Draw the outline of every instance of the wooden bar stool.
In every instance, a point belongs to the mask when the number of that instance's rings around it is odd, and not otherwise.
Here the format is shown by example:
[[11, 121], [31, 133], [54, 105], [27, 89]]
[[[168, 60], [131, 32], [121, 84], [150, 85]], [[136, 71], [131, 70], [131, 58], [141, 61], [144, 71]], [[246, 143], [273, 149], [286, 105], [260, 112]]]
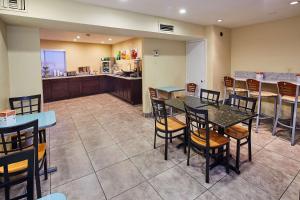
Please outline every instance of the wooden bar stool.
[[256, 97], [258, 100], [257, 116], [256, 123], [256, 127], [255, 131], [257, 134], [258, 130], [258, 127], [260, 123], [260, 120], [263, 119], [272, 118], [270, 117], [262, 117], [261, 114], [261, 104], [262, 98], [274, 98], [274, 114], [275, 112], [274, 119], [274, 125], [277, 111], [277, 96], [279, 96], [275, 93], [266, 91], [262, 91], [262, 82], [254, 79], [247, 79], [246, 82], [248, 93], [248, 97]]
[[[295, 145], [295, 133], [296, 129], [300, 129], [296, 127], [297, 112], [298, 104], [299, 102], [300, 104], [299, 89], [299, 85], [293, 84], [294, 83], [284, 82], [283, 81], [277, 83], [279, 95], [279, 112], [277, 113], [273, 129], [273, 135], [277, 134], [276, 133], [276, 129], [278, 124], [287, 128], [292, 129], [291, 145]], [[279, 121], [279, 113], [281, 112], [282, 108], [282, 103], [283, 101], [287, 103], [291, 104], [291, 121], [290, 126]]]
[[225, 76], [224, 79], [224, 91], [223, 104], [224, 104], [226, 99], [227, 93], [228, 90], [230, 96], [230, 94], [234, 94], [244, 92], [245, 92], [246, 94], [247, 90], [242, 88], [236, 87], [234, 86], [236, 86], [235, 81], [235, 79], [229, 76]]

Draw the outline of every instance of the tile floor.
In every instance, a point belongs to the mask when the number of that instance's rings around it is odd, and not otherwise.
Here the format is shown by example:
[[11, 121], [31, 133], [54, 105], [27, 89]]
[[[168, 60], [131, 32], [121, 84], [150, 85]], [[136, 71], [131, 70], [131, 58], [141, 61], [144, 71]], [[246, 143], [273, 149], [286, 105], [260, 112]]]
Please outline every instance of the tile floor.
[[[258, 134], [253, 133], [253, 163], [246, 162], [242, 165], [240, 176], [232, 172], [227, 176], [223, 167], [219, 166], [211, 170], [211, 179], [210, 184], [205, 184], [204, 173], [204, 159], [198, 155], [192, 156], [190, 167], [186, 166], [186, 156], [181, 149], [176, 148], [176, 140], [169, 148], [169, 160], [164, 162], [162, 140], [158, 140], [157, 149], [153, 149], [153, 120], [142, 117], [140, 106], [132, 106], [108, 94], [91, 96], [45, 104], [45, 110], [55, 110], [57, 118], [57, 125], [47, 130], [48, 136], [48, 149], [50, 166], [58, 166], [58, 171], [52, 174], [48, 180], [42, 182], [43, 194], [62, 192], [66, 194], [69, 200], [103, 200], [107, 199], [120, 200], [157, 200], [161, 199], [172, 200], [235, 200], [251, 199], [255, 200], [282, 199], [298, 200], [300, 187], [300, 145], [291, 147], [289, 142], [281, 137], [271, 137], [270, 125], [266, 124], [261, 126]], [[247, 149], [243, 146], [242, 153], [242, 160], [247, 160]], [[233, 155], [235, 149], [234, 140], [231, 145]], [[23, 189], [17, 188], [14, 192], [19, 192]]]

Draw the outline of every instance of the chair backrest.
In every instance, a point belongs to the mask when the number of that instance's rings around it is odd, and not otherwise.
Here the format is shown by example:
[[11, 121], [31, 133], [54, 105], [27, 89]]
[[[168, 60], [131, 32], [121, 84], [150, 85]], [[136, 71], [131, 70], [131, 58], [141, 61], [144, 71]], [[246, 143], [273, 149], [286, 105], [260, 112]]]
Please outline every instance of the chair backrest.
[[168, 124], [167, 123], [167, 113], [165, 103], [164, 101], [159, 99], [153, 98], [151, 100], [152, 103], [153, 113], [155, 120], [155, 125], [159, 124], [165, 127], [165, 131], [167, 131]]
[[158, 98], [157, 90], [151, 87], [149, 87], [149, 92], [151, 100], [153, 98]]
[[229, 76], [225, 76], [224, 79], [224, 83], [225, 87], [233, 87], [234, 85], [234, 78], [233, 78]]
[[[192, 136], [196, 137], [204, 143], [206, 148], [210, 148], [210, 144], [209, 140], [210, 138], [209, 131], [208, 114], [208, 110], [204, 110], [198, 109], [193, 108], [184, 103], [186, 115], [186, 125], [187, 123], [188, 133], [189, 137], [193, 137]], [[205, 127], [204, 129], [201, 127]], [[204, 135], [203, 133], [204, 131]]]
[[203, 99], [208, 101], [214, 104], [218, 104], [219, 102], [220, 93], [219, 91], [215, 91], [211, 90], [201, 89], [200, 92], [200, 99], [202, 99], [203, 101]]
[[187, 85], [187, 92], [192, 93], [194, 93], [195, 94], [197, 86], [197, 84], [193, 83], [187, 83], [186, 87]]
[[277, 83], [278, 89], [278, 91], [281, 96], [290, 96], [295, 97], [296, 95], [296, 93], [297, 85], [296, 85], [292, 83], [282, 81]]
[[[11, 187], [12, 185], [19, 184], [23, 182], [27, 182], [26, 193], [19, 196], [12, 198], [15, 199], [22, 199], [26, 198], [28, 200], [33, 200], [34, 198], [34, 149], [29, 149], [1, 157], [0, 162], [0, 166], [3, 170], [3, 174], [1, 174], [2, 181], [0, 181], [0, 188]], [[19, 162], [27, 162], [27, 168], [22, 171], [22, 175], [20, 176], [15, 176], [11, 173], [9, 173], [8, 169], [11, 164], [17, 163]], [[5, 194], [5, 198], [6, 200], [10, 200], [10, 194], [9, 189]]]
[[246, 80], [247, 88], [249, 91], [254, 91], [258, 92], [259, 90], [259, 81], [258, 81], [254, 79], [248, 79]]
[[226, 104], [236, 108], [239, 110], [243, 111], [250, 112], [254, 113], [256, 107], [257, 99], [255, 98], [243, 96], [232, 94], [230, 94], [229, 98], [226, 103]]
[[[38, 149], [38, 119], [33, 121], [25, 124], [12, 127], [2, 128], [0, 128], [0, 146], [3, 148], [0, 148], [0, 154], [8, 155], [8, 154], [32, 148]], [[12, 141], [10, 136], [14, 136], [14, 141]], [[12, 147], [13, 143], [15, 145], [13, 149]], [[37, 150], [36, 153], [36, 158], [37, 156]]]
[[19, 115], [21, 115], [35, 113], [41, 112], [41, 95], [33, 95], [31, 96], [15, 97], [9, 98], [9, 100], [10, 106], [12, 110], [16, 110], [16, 114]]

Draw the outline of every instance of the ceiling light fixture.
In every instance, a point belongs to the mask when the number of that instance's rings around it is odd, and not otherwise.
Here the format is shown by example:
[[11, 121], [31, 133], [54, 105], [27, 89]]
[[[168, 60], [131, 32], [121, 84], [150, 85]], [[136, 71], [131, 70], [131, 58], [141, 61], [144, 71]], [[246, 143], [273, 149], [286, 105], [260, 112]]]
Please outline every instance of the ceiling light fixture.
[[109, 41], [112, 41], [112, 38], [108, 38]]
[[187, 10], [183, 8], [179, 10], [179, 13], [182, 14], [186, 14], [187, 11], [185, 11]]
[[294, 5], [299, 4], [299, 1], [294, 1], [290, 2], [290, 5]]
[[216, 21], [220, 23], [224, 21], [222, 19], [218, 19], [218, 20]]
[[78, 40], [75, 38], [72, 40], [75, 42]]
[[102, 41], [100, 42], [103, 44], [106, 42]]
[[75, 37], [78, 39], [80, 39], [80, 36], [78, 35]]

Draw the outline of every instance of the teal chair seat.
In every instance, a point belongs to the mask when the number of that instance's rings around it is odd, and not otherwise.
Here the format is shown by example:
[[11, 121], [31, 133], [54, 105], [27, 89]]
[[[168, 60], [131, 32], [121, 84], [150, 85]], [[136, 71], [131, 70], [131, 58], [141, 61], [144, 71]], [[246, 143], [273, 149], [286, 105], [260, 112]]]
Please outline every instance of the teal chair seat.
[[55, 193], [48, 195], [39, 199], [40, 200], [67, 200], [66, 196], [64, 194], [60, 193]]

